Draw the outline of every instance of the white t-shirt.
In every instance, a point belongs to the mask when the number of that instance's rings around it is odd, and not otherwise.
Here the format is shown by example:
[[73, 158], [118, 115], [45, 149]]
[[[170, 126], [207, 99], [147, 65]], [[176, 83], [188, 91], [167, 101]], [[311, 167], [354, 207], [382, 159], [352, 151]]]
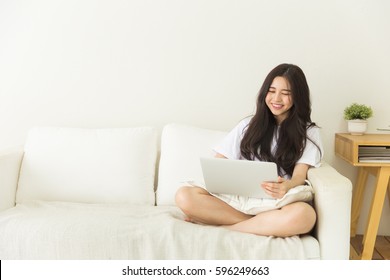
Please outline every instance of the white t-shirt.
[[[214, 148], [214, 152], [221, 154], [230, 159], [237, 159], [241, 160], [244, 159], [240, 151], [240, 146], [241, 142], [251, 118], [246, 118], [239, 123], [222, 141], [219, 145]], [[310, 141], [306, 141], [306, 145], [304, 149], [303, 153], [301, 157], [297, 162], [307, 164], [314, 167], [318, 167], [320, 166], [323, 153], [322, 142], [321, 143], [320, 131], [318, 127], [310, 127], [307, 131], [307, 136], [313, 141], [320, 147], [321, 151]], [[277, 132], [272, 140], [271, 149], [273, 151], [275, 150], [277, 141]]]

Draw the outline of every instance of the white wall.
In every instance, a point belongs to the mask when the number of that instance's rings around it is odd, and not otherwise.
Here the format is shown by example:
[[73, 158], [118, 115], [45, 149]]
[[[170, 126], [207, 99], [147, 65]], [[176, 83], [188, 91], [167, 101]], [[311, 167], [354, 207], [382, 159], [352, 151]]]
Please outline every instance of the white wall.
[[[51, 125], [89, 127], [114, 127], [144, 125], [154, 125], [160, 128], [166, 123], [179, 122], [208, 128], [228, 130], [240, 119], [252, 113], [257, 92], [267, 72], [279, 63], [286, 62], [298, 64], [306, 73], [312, 93], [313, 118], [321, 127], [326, 152], [325, 159], [353, 181], [357, 170], [333, 155], [334, 133], [346, 131], [346, 125], [342, 117], [344, 107], [353, 102], [365, 103], [373, 107], [375, 115], [369, 122], [371, 132], [376, 132], [376, 128], [390, 125], [389, 103], [390, 43], [390, 2], [385, 0], [276, 1], [176, 0], [34, 0], [0, 0], [0, 147], [22, 144], [29, 128], [38, 125]], [[390, 234], [390, 211], [387, 200], [380, 228], [380, 234]], [[363, 212], [367, 213], [369, 200], [365, 199]], [[363, 231], [361, 222], [358, 230]]]

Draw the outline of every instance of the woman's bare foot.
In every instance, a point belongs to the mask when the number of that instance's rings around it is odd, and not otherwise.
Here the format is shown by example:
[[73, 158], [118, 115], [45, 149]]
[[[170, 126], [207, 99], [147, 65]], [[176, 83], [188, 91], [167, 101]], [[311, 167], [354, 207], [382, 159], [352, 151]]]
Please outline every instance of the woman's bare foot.
[[195, 223], [195, 221], [194, 221], [189, 217], [187, 216], [183, 219], [187, 222]]
[[187, 216], [184, 218], [184, 221], [195, 224], [203, 225], [207, 225], [206, 224], [191, 218]]

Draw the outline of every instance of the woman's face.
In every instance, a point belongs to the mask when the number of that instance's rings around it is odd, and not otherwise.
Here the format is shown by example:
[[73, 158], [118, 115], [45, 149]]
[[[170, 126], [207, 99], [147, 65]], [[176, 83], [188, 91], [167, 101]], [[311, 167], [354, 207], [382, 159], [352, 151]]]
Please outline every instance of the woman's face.
[[266, 104], [271, 111], [275, 118], [278, 124], [279, 124], [288, 117], [289, 111], [293, 105], [290, 86], [287, 80], [283, 77], [278, 76], [274, 78], [269, 89], [265, 99]]

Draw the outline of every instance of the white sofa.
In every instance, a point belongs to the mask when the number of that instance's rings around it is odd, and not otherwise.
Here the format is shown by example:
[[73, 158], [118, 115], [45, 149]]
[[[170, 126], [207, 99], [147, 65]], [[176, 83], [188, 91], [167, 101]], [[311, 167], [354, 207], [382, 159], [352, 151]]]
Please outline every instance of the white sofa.
[[349, 259], [349, 238], [350, 208], [352, 188], [351, 182], [326, 163], [319, 168], [309, 170], [308, 178], [315, 189], [314, 204], [319, 218], [313, 234], [286, 238], [260, 236], [230, 231], [223, 228], [189, 223], [183, 220], [184, 215], [174, 204], [174, 195], [184, 179], [202, 180], [199, 157], [213, 156], [211, 148], [227, 133], [176, 124], [171, 124], [164, 127], [161, 134], [154, 128], [79, 129], [75, 128], [35, 128], [31, 130], [23, 148], [0, 152], [0, 259]]

